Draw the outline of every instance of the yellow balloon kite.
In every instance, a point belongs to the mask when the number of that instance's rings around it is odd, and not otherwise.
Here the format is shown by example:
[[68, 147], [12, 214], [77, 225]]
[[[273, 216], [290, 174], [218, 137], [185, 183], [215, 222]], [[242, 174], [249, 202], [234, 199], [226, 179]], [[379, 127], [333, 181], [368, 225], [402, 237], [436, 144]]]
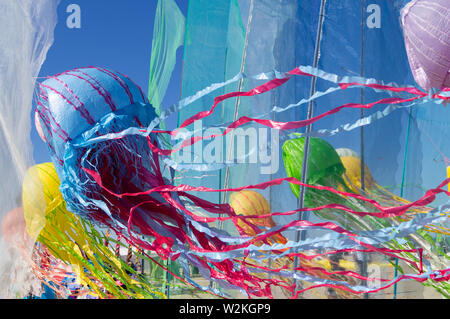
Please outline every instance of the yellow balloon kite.
[[43, 163], [31, 167], [26, 173], [23, 183], [23, 204], [26, 227], [29, 237], [44, 244], [54, 257], [71, 266], [77, 275], [78, 283], [89, 288], [100, 298], [167, 298], [164, 294], [157, 290], [146, 280], [142, 278], [136, 279], [138, 273], [112, 251], [105, 243], [106, 237], [89, 222], [73, 214], [66, 209], [66, 204], [59, 189], [60, 183], [57, 173], [52, 163]]
[[[250, 216], [256, 215], [258, 216], [271, 214], [270, 204], [263, 195], [255, 191], [247, 190], [243, 190], [241, 191], [232, 193], [230, 197], [230, 205], [237, 215]], [[238, 220], [237, 225], [249, 236], [254, 236], [260, 232], [250, 225], [253, 225], [270, 228], [274, 227], [276, 225], [271, 216], [262, 218], [250, 218], [243, 220]], [[287, 244], [287, 239], [279, 233], [268, 238], [267, 241], [269, 245], [276, 243]], [[259, 241], [254, 244], [260, 247], [264, 242]]]

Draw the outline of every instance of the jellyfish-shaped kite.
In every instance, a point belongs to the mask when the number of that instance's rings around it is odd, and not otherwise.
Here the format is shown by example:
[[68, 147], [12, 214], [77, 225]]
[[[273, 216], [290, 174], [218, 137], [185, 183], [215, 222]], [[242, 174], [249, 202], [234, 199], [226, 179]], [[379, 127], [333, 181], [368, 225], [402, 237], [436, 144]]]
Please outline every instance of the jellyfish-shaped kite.
[[[329, 143], [322, 139], [314, 137], [310, 139], [310, 151], [308, 159], [308, 167], [307, 184], [320, 187], [331, 187], [344, 193], [362, 195], [367, 199], [375, 199], [378, 203], [387, 207], [393, 205], [400, 206], [409, 202], [391, 193], [377, 184], [366, 166], [364, 179], [366, 190], [361, 190], [361, 162], [358, 156], [354, 151], [347, 149], [340, 149], [338, 153]], [[350, 231], [382, 229], [397, 225], [404, 221], [397, 216], [384, 218], [370, 215], [360, 216], [331, 207], [313, 211], [316, 215], [324, 219], [336, 221]], [[336, 204], [345, 206], [356, 212], [373, 212], [377, 210], [373, 205], [360, 199], [329, 191], [325, 189], [309, 188], [305, 191], [304, 204], [310, 210], [319, 207]], [[443, 266], [440, 261], [439, 252], [434, 249], [438, 246], [432, 240], [428, 241], [429, 235], [420, 232], [411, 234], [405, 238], [406, 242], [395, 240], [382, 244], [386, 247], [398, 249], [408, 249], [408, 245], [419, 247], [430, 257], [432, 266], [438, 269]], [[283, 146], [283, 158], [288, 177], [294, 177], [300, 181], [301, 176], [305, 137], [287, 140]], [[293, 192], [298, 198], [299, 195], [299, 185], [290, 184]], [[436, 283], [439, 289], [449, 289], [442, 283]], [[417, 213], [420, 209], [412, 207], [409, 212]], [[438, 226], [430, 225], [428, 231], [434, 231]], [[424, 207], [421, 212], [425, 214], [428, 209]]]
[[[250, 215], [268, 215], [271, 213], [270, 204], [263, 195], [255, 191], [249, 190], [243, 190], [243, 191], [232, 193], [230, 197], [230, 204], [236, 214], [249, 216]], [[270, 217], [258, 218], [249, 218], [246, 220], [241, 220], [237, 222], [237, 227], [240, 231], [241, 235], [253, 236], [262, 231], [257, 226], [270, 228], [275, 226], [274, 220]], [[266, 241], [269, 245], [273, 243], [279, 243], [286, 244], [287, 240], [284, 236], [278, 233], [271, 237], [267, 238]], [[262, 245], [263, 241], [254, 244], [258, 245]]]
[[[70, 211], [80, 216], [117, 228], [140, 226], [139, 232], [156, 238], [153, 247], [162, 247], [163, 241], [168, 249], [172, 244], [163, 239], [171, 237], [160, 235], [166, 232], [159, 227], [146, 227], [150, 214], [155, 224], [162, 224], [168, 220], [175, 224], [180, 223], [174, 208], [166, 203], [162, 196], [157, 194], [123, 197], [119, 194], [139, 192], [170, 183], [161, 170], [158, 155], [152, 152], [151, 147], [158, 145], [157, 137], [153, 134], [146, 136], [137, 134], [127, 135], [124, 131], [129, 128], [140, 128], [145, 129], [157, 115], [140, 88], [127, 77], [107, 69], [98, 67], [87, 67], [72, 70], [50, 77], [40, 84], [39, 102], [36, 110], [37, 118], [37, 128], [41, 127], [42, 134], [50, 150], [52, 160], [61, 182], [60, 189]], [[109, 134], [123, 134], [119, 136], [109, 136]], [[164, 249], [158, 251], [163, 254]]]
[[[26, 229], [29, 236], [41, 244], [41, 248], [47, 252], [47, 259], [69, 267], [74, 271], [68, 276], [63, 276], [60, 282], [73, 276], [81, 288], [92, 294], [102, 298], [110, 297], [121, 298], [131, 297], [140, 298], [164, 298], [165, 296], [154, 288], [143, 277], [138, 281], [131, 276], [137, 276], [136, 272], [120, 259], [108, 245], [105, 239], [99, 231], [95, 230], [93, 225], [87, 221], [67, 211], [65, 202], [59, 190], [60, 182], [53, 163], [42, 163], [30, 167], [24, 177], [23, 184], [23, 200]], [[45, 272], [40, 269], [41, 273], [51, 278], [55, 286], [64, 286], [55, 280], [55, 270], [50, 269]], [[58, 293], [64, 296], [64, 289], [59, 289]], [[57, 270], [64, 267], [52, 267]], [[117, 282], [123, 284], [118, 286]]]
[[412, 0], [401, 10], [401, 20], [404, 34], [405, 44], [412, 73], [419, 86], [428, 91], [432, 88], [450, 87], [450, 1], [446, 0]]

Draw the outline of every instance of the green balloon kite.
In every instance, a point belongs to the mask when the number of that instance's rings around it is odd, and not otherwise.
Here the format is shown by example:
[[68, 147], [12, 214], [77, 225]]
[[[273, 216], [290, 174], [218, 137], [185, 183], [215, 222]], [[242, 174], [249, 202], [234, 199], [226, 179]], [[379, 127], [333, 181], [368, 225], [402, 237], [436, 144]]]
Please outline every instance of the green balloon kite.
[[[354, 193], [351, 189], [357, 189], [353, 184], [351, 188], [344, 179], [346, 169], [339, 155], [333, 147], [323, 139], [311, 137], [310, 141], [306, 184], [314, 186], [327, 186], [343, 192]], [[319, 210], [315, 210], [314, 214], [320, 218], [338, 223], [349, 231], [372, 230], [395, 226], [401, 222], [397, 217], [385, 218], [380, 218], [368, 215], [362, 217], [338, 209], [326, 208]], [[304, 207], [312, 208], [334, 203], [346, 206], [354, 211], [367, 212], [373, 212], [378, 210], [369, 203], [364, 201], [325, 190], [306, 188], [304, 198]], [[393, 249], [400, 249], [423, 248], [425, 253], [430, 257], [433, 268], [440, 269], [442, 258], [442, 252], [435, 239], [428, 233], [421, 230], [402, 239], [401, 243], [394, 239], [383, 246]], [[305, 138], [301, 137], [287, 140], [282, 146], [284, 166], [288, 177], [293, 177], [300, 181], [301, 177]], [[450, 284], [443, 282], [432, 282], [428, 280], [424, 285], [433, 287], [445, 297], [450, 298]], [[294, 195], [299, 198], [300, 185], [290, 183], [290, 187]], [[401, 253], [403, 257], [419, 262], [417, 257], [409, 253]], [[362, 190], [360, 194], [367, 198], [370, 196]], [[396, 265], [402, 273], [403, 269]]]

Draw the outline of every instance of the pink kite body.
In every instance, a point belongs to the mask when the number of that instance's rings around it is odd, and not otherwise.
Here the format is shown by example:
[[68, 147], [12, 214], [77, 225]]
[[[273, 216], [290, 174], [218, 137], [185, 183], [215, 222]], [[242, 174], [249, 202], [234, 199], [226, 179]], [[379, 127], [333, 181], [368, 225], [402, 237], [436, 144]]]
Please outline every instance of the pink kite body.
[[403, 28], [406, 49], [412, 73], [419, 86], [428, 91], [433, 88], [449, 87], [450, 85], [450, 20], [450, 1], [446, 0], [436, 0], [432, 1], [422, 0], [413, 0], [406, 5], [402, 10], [401, 15], [401, 20]]

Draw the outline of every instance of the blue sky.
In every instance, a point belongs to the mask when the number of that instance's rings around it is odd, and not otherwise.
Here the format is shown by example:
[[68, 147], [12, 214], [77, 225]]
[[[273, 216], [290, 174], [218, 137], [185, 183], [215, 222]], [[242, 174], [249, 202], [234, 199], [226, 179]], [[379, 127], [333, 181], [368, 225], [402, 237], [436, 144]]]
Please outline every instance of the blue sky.
[[[55, 29], [54, 42], [41, 69], [39, 76], [44, 77], [75, 68], [91, 65], [107, 67], [125, 74], [131, 78], [146, 92], [148, 87], [148, 83], [151, 49], [154, 19], [157, 0], [136, 0], [132, 1], [116, 0], [61, 0], [58, 10], [58, 22]], [[179, 86], [181, 78], [181, 62], [182, 50], [179, 50], [177, 64], [163, 104], [165, 106], [175, 103], [179, 96]], [[36, 163], [51, 161], [46, 146], [39, 138], [33, 126], [31, 136], [34, 147], [34, 159]], [[70, 13], [65, 12], [70, 4], [79, 4], [81, 11], [81, 29], [71, 29], [67, 27], [66, 21]], [[188, 0], [176, 0], [182, 12], [186, 15]]]

